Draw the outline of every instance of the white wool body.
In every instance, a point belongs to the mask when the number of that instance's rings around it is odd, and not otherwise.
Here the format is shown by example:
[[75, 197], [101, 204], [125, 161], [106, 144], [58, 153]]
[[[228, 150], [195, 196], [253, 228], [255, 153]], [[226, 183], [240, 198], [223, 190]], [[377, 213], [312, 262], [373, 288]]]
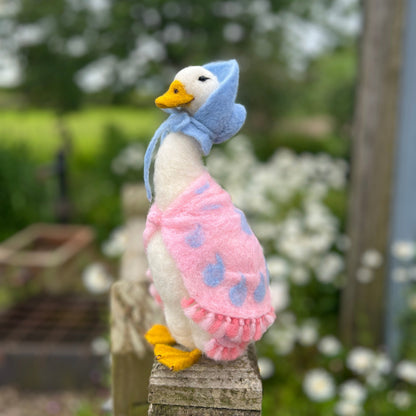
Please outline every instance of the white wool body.
[[164, 313], [167, 325], [172, 335], [178, 343], [191, 350], [195, 348], [204, 351], [205, 346], [212, 336], [203, 330], [185, 315], [181, 306], [181, 301], [189, 296], [185, 288], [181, 274], [177, 268], [164, 243], [160, 231], [157, 231], [150, 241], [147, 250], [149, 265], [152, 272], [153, 282], [156, 289], [163, 302]]
[[[182, 300], [189, 297], [184, 285], [182, 277], [164, 243], [160, 231], [157, 231], [151, 239], [147, 248], [147, 255], [154, 285], [162, 300], [167, 325], [172, 335], [177, 342], [190, 349], [198, 348], [202, 350], [211, 337], [208, 333], [204, 331], [184, 314], [181, 304]], [[198, 143], [192, 138], [182, 133], [170, 133], [165, 138], [159, 149], [155, 163], [154, 175], [155, 197], [155, 202], [159, 209], [164, 210], [196, 179], [205, 172], [205, 168]]]
[[201, 151], [197, 142], [192, 138], [182, 133], [174, 132], [167, 135], [160, 147], [155, 161], [154, 176], [155, 202], [159, 209], [164, 210], [196, 179], [206, 170], [202, 160]]

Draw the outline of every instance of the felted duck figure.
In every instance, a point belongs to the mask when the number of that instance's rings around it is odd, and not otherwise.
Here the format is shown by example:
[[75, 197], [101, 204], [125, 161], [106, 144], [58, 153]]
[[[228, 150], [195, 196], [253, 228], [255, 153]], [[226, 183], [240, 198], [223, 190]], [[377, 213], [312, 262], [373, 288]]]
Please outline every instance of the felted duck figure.
[[162, 305], [167, 326], [155, 325], [144, 336], [154, 347], [154, 352], [158, 361], [175, 371], [183, 370], [198, 361], [202, 353], [212, 359], [220, 361], [234, 360], [243, 354], [249, 343], [259, 339], [275, 319], [268, 283], [269, 278], [263, 250], [248, 224], [244, 213], [232, 205], [230, 195], [216, 183], [205, 168], [202, 157], [208, 155], [213, 144], [226, 141], [239, 131], [245, 120], [246, 112], [243, 106], [235, 103], [238, 88], [239, 68], [235, 60], [209, 63], [203, 66], [190, 66], [177, 73], [167, 92], [155, 100], [157, 106], [171, 115], [158, 129], [149, 144], [145, 157], [144, 176], [148, 199], [153, 198], [149, 175], [152, 157], [159, 140], [160, 144], [154, 163], [154, 200], [147, 217], [144, 240], [152, 284], [150, 290], [155, 299]]

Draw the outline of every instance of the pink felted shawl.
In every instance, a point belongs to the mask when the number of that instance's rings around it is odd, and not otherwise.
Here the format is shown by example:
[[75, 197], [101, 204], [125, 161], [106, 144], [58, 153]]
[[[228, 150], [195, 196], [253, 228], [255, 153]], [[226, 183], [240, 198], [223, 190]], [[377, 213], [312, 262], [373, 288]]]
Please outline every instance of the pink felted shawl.
[[185, 314], [205, 330], [213, 335], [213, 340], [206, 350], [207, 355], [216, 359], [233, 359], [240, 355], [247, 344], [252, 341], [258, 340], [275, 319], [275, 314], [271, 304], [268, 273], [262, 249], [257, 239], [250, 228], [242, 211], [233, 206], [230, 196], [206, 172], [196, 180], [162, 213], [154, 203], [149, 211], [144, 236], [145, 248], [155, 231], [160, 230], [164, 243], [182, 275], [185, 287], [190, 296], [181, 302]]

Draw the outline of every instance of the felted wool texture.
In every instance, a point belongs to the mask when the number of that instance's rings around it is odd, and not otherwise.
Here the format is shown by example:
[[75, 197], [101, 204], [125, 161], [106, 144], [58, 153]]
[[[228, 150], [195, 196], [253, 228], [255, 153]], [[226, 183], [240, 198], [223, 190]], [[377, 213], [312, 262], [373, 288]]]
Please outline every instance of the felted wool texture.
[[152, 236], [148, 245], [147, 249], [149, 256], [149, 264], [152, 269], [152, 273], [154, 277], [154, 293], [158, 294], [163, 302], [163, 310], [167, 325], [172, 335], [178, 343], [191, 350], [196, 347], [203, 351], [205, 346], [211, 337], [210, 334], [203, 330], [183, 313], [184, 311], [181, 306], [181, 301], [187, 297], [188, 293], [185, 289], [181, 273], [177, 268], [164, 243], [160, 231], [156, 231]]
[[237, 345], [246, 346], [248, 342], [258, 339], [275, 319], [268, 286], [268, 274], [262, 249], [257, 239], [248, 225], [243, 213], [232, 205], [231, 198], [206, 172], [199, 178], [163, 212], [154, 204], [149, 212], [144, 237], [146, 247], [154, 232], [161, 230], [163, 241], [181, 274], [189, 298], [183, 298], [182, 305], [186, 315], [208, 332], [212, 334], [222, 346], [232, 348], [228, 345], [223, 345], [227, 339], [231, 339], [233, 347]]
[[202, 156], [197, 142], [192, 138], [181, 133], [170, 133], [165, 139], [159, 148], [155, 162], [154, 169], [154, 179], [155, 201], [158, 207], [162, 210], [166, 209], [175, 198], [179, 195], [196, 179], [206, 170], [202, 160]]
[[171, 84], [168, 91], [162, 96], [157, 98], [155, 101], [155, 103], [158, 107], [163, 108], [177, 107], [183, 105], [185, 105], [194, 100], [193, 96], [187, 92], [184, 86], [180, 81], [175, 79]]
[[144, 163], [144, 179], [148, 200], [153, 199], [150, 185], [150, 167], [153, 153], [159, 140], [163, 141], [167, 134], [171, 132], [181, 132], [195, 139], [199, 144], [204, 155], [208, 155], [214, 143], [220, 143], [226, 141], [237, 133], [244, 123], [246, 116], [246, 111], [243, 105], [235, 103], [238, 88], [239, 70], [237, 61], [232, 60], [228, 61], [216, 62], [202, 66], [213, 74], [219, 81], [218, 87], [192, 116], [185, 109], [169, 108], [163, 110], [170, 114], [169, 118], [162, 123], [153, 136], [146, 151]]
[[[193, 96], [193, 100], [182, 108], [193, 116], [207, 100], [210, 95], [218, 88], [220, 84], [216, 76], [211, 72], [205, 68], [200, 66], [191, 66], [183, 69], [176, 74], [175, 79], [171, 85], [178, 81], [184, 86], [186, 86], [186, 92]], [[206, 78], [205, 81], [199, 81], [201, 76]]]
[[149, 268], [146, 272], [146, 276], [148, 279], [150, 283], [149, 286], [149, 292], [159, 306], [163, 309], [163, 303], [159, 294], [156, 289], [154, 284], [152, 275], [150, 270]]

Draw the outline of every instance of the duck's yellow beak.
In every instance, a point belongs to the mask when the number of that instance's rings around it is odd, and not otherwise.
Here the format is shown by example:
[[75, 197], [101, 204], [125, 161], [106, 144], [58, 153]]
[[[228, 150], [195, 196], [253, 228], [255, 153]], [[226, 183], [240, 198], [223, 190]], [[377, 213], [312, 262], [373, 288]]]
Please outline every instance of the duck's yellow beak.
[[171, 83], [171, 84], [167, 92], [166, 92], [160, 97], [156, 98], [155, 103], [157, 107], [162, 108], [169, 108], [178, 107], [187, 104], [193, 100], [194, 96], [187, 93], [185, 87], [180, 81], [176, 80]]

